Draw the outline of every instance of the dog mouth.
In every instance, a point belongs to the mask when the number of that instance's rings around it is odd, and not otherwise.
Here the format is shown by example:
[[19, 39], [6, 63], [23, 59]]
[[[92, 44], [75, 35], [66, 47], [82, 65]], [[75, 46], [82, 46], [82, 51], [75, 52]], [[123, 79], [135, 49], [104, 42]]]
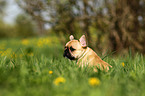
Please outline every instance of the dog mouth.
[[75, 60], [75, 56], [74, 58], [69, 51], [69, 49], [65, 49], [64, 52], [63, 57], [65, 57], [71, 60]]

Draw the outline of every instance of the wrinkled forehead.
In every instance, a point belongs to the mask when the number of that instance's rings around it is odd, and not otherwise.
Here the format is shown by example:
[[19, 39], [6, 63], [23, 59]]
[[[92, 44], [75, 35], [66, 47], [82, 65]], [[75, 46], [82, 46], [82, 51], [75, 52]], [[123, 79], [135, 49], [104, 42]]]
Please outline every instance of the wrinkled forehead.
[[65, 46], [69, 47], [73, 46], [71, 47], [78, 47], [80, 44], [78, 40], [72, 40], [68, 42], [68, 44], [67, 42]]

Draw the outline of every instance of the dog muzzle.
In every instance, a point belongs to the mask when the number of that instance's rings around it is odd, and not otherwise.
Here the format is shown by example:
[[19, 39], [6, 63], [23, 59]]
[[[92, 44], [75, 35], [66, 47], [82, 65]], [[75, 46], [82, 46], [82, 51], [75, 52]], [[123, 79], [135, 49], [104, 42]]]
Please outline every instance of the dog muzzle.
[[69, 49], [67, 48], [65, 48], [63, 56], [71, 60], [75, 60], [75, 57], [71, 55], [71, 53]]

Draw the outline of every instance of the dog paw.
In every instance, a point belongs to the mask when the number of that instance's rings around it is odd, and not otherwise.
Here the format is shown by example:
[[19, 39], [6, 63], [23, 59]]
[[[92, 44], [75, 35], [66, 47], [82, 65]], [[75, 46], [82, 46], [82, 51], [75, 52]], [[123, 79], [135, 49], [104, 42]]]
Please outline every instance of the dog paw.
[[107, 63], [103, 64], [103, 66], [104, 70], [108, 71], [110, 67], [111, 68], [113, 67]]

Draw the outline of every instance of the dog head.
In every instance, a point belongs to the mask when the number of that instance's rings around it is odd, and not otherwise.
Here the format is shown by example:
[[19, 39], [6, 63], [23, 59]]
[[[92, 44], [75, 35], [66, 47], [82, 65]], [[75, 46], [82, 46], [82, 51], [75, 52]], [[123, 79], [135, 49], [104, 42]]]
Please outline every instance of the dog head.
[[66, 43], [63, 56], [69, 58], [71, 60], [76, 60], [80, 58], [85, 51], [87, 47], [85, 35], [82, 35], [80, 39], [79, 40], [75, 40], [72, 34], [70, 37], [70, 41]]

